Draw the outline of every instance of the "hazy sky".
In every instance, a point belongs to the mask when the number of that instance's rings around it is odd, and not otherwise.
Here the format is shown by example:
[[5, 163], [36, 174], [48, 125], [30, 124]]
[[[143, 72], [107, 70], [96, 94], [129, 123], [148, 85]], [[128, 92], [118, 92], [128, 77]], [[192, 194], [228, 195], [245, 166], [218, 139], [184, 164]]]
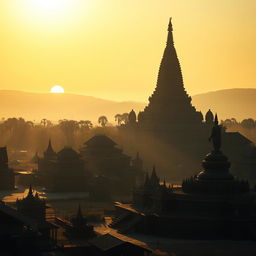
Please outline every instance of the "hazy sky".
[[183, 71], [185, 86], [189, 93], [193, 94], [227, 88], [256, 88], [256, 0], [251, 0], [0, 0], [0, 89], [7, 89], [40, 92], [48, 92], [52, 86], [58, 84], [63, 86], [68, 93], [76, 93], [118, 100], [129, 100], [146, 101], [155, 87], [159, 65], [166, 42], [168, 21], [169, 17], [173, 16], [174, 38], [176, 47]]

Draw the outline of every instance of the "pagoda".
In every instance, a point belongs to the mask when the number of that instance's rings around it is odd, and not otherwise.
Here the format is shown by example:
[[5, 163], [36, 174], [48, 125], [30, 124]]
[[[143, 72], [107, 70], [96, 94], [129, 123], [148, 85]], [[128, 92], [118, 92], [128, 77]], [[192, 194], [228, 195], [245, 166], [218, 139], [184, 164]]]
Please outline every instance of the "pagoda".
[[191, 102], [191, 98], [187, 93], [184, 87], [182, 73], [179, 60], [174, 46], [172, 22], [170, 18], [168, 29], [168, 35], [166, 45], [160, 66], [158, 76], [156, 88], [149, 99], [149, 103], [147, 107], [145, 107], [144, 111], [139, 113], [138, 118], [138, 122], [141, 127], [151, 130], [159, 129], [163, 130], [170, 129], [170, 126], [177, 125], [197, 125], [202, 123], [203, 117], [201, 112], [196, 111], [195, 107], [192, 106]]
[[[104, 196], [109, 193], [112, 194], [125, 194], [130, 193], [131, 189], [133, 186], [143, 173], [142, 167], [143, 163], [138, 154], [136, 160], [132, 161], [131, 157], [123, 153], [123, 150], [118, 147], [115, 141], [105, 135], [98, 134], [94, 136], [84, 143], [80, 150], [81, 155], [84, 162], [85, 169], [89, 171], [94, 177], [94, 181], [93, 190], [97, 189], [97, 192], [93, 192], [93, 194], [103, 194]], [[106, 191], [104, 193], [98, 191]]]
[[31, 185], [30, 184], [29, 190], [26, 197], [22, 199], [17, 199], [16, 202], [17, 211], [30, 219], [35, 222], [37, 226], [41, 236], [41, 239], [49, 241], [52, 245], [55, 245], [57, 241], [57, 231], [58, 227], [52, 223], [47, 220], [46, 211], [47, 207], [45, 199], [40, 198], [38, 192], [34, 192]]
[[55, 167], [55, 163], [57, 159], [57, 154], [54, 150], [52, 146], [52, 143], [50, 138], [47, 149], [44, 151], [43, 156], [42, 158], [38, 157], [37, 152], [35, 156], [38, 164], [38, 169], [40, 174], [45, 175], [46, 173], [54, 171]]
[[[149, 102], [145, 109], [137, 114], [132, 110], [129, 115], [128, 123], [118, 127], [123, 137], [131, 147], [136, 144], [136, 150], [140, 150], [147, 165], [155, 163], [159, 166], [162, 173], [169, 179], [181, 180], [185, 176], [191, 176], [191, 170], [199, 167], [200, 163], [199, 159], [210, 149], [206, 139], [209, 131], [214, 124], [214, 117], [213, 112], [209, 109], [205, 116], [191, 104], [191, 98], [186, 91], [184, 87], [182, 72], [180, 64], [174, 44], [172, 20], [170, 18], [166, 45], [160, 66], [155, 90], [149, 98]], [[244, 179], [256, 180], [255, 167], [256, 149], [252, 142], [244, 136], [238, 132], [227, 132], [223, 129], [223, 149], [229, 157], [232, 162], [232, 173]], [[152, 157], [152, 151], [148, 150], [150, 148], [154, 149], [153, 160]], [[176, 169], [176, 172], [169, 172]]]
[[65, 147], [57, 153], [56, 169], [52, 177], [53, 181], [52, 187], [52, 191], [59, 192], [82, 192], [87, 191], [87, 178], [86, 173], [83, 162], [81, 158], [80, 154], [70, 147]]
[[40, 222], [45, 221], [46, 215], [46, 203], [44, 199], [39, 198], [39, 196], [37, 192], [34, 194], [33, 190], [31, 185], [30, 185], [28, 193], [26, 197], [22, 199], [17, 199], [16, 203], [17, 207], [17, 210], [27, 216]]
[[71, 217], [70, 223], [67, 222], [67, 223], [64, 234], [68, 237], [73, 238], [83, 238], [88, 239], [93, 237], [96, 236], [95, 231], [94, 233], [94, 228], [93, 226], [88, 224], [87, 221], [86, 217], [83, 215], [80, 204], [76, 215]]

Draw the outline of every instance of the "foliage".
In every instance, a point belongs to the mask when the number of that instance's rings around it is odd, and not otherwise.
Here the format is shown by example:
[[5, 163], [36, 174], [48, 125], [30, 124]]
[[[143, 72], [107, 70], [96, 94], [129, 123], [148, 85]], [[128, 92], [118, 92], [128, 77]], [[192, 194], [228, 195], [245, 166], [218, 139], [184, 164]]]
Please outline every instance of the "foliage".
[[98, 123], [103, 127], [105, 127], [108, 122], [108, 120], [106, 116], [100, 116], [98, 119]]
[[116, 114], [115, 117], [115, 121], [117, 121], [118, 125], [125, 124], [127, 124], [129, 120], [129, 115], [128, 113], [124, 113], [122, 114]]
[[65, 119], [61, 120], [56, 124], [45, 118], [38, 123], [26, 120], [20, 117], [21, 118], [15, 118], [1, 119], [0, 126], [0, 131], [1, 135], [0, 140], [1, 145], [5, 145], [9, 147], [7, 148], [12, 151], [26, 150], [33, 151], [37, 151], [42, 152], [47, 145], [49, 138], [54, 138], [55, 144], [57, 140], [59, 145], [63, 146], [63, 140], [67, 142], [64, 145], [67, 145], [76, 147], [78, 141], [84, 140], [88, 138], [88, 133], [92, 130], [93, 126], [92, 122], [88, 120], [82, 120], [78, 121]]
[[226, 128], [228, 132], [239, 132], [249, 139], [253, 142], [256, 143], [256, 120], [249, 118], [245, 119], [240, 122], [239, 122], [234, 118], [230, 118], [232, 119], [227, 119], [222, 121], [221, 124], [222, 124], [224, 128]]

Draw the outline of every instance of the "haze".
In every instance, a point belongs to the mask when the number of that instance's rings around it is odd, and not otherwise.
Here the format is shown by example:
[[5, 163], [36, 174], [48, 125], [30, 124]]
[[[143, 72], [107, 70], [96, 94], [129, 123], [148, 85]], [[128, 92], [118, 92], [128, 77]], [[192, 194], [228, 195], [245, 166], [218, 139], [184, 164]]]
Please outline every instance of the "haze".
[[188, 92], [192, 95], [209, 91], [230, 88], [255, 88], [256, 42], [256, 21], [255, 17], [256, 9], [256, 0], [244, 0], [209, 1], [201, 0], [163, 0], [159, 1], [153, 0], [128, 1], [122, 0], [66, 0], [51, 6], [42, 4], [39, 0], [0, 0], [0, 36], [1, 40], [0, 53], [0, 64], [1, 70], [0, 89], [17, 90], [47, 93], [53, 85], [59, 84], [64, 87], [65, 92], [88, 95], [115, 100], [121, 100], [146, 101], [155, 86], [159, 64], [165, 45], [169, 16], [173, 17], [175, 43], [183, 71], [185, 86]]

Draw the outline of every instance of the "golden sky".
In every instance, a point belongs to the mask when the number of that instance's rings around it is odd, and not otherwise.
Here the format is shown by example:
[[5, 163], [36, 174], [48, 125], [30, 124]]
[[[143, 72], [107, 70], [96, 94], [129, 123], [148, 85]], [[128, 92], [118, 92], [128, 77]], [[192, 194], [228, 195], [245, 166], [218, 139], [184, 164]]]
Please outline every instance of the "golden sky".
[[173, 16], [174, 36], [175, 44], [182, 67], [185, 85], [188, 92], [192, 95], [199, 93], [227, 88], [256, 88], [256, 0], [250, 0], [73, 0], [0, 0], [0, 89], [6, 89], [39, 92], [48, 92], [53, 85], [62, 85], [67, 93], [76, 93], [117, 100], [127, 100], [146, 101], [155, 87], [159, 65], [166, 42], [168, 21], [169, 17]]

